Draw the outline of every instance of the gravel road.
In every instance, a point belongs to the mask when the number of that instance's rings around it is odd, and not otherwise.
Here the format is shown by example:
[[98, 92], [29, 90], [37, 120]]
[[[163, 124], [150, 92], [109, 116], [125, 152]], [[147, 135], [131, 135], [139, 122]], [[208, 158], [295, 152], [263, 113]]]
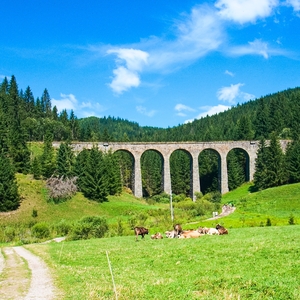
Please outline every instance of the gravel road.
[[44, 262], [38, 257], [34, 255], [23, 247], [7, 247], [2, 249], [4, 256], [0, 253], [0, 273], [2, 273], [0, 277], [0, 299], [36, 300], [55, 300], [57, 294], [49, 270]]

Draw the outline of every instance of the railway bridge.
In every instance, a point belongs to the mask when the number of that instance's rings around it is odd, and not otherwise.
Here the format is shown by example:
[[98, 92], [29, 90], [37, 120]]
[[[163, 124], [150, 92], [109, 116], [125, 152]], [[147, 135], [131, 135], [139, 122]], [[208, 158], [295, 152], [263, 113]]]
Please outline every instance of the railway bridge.
[[[201, 191], [200, 183], [198, 157], [203, 150], [213, 150], [218, 154], [219, 168], [219, 180], [220, 192], [223, 194], [229, 191], [228, 187], [227, 156], [230, 151], [234, 149], [240, 149], [244, 151], [246, 156], [248, 174], [247, 175], [249, 181], [252, 181], [255, 170], [255, 160], [257, 155], [257, 151], [259, 147], [259, 141], [218, 141], [214, 142], [167, 142], [169, 143], [141, 142], [126, 143], [118, 142], [99, 142], [95, 143], [87, 142], [73, 143], [72, 146], [75, 152], [79, 152], [85, 149], [91, 149], [94, 145], [104, 152], [110, 150], [114, 152], [121, 150], [129, 152], [133, 156], [134, 162], [134, 196], [141, 198], [142, 195], [141, 155], [148, 150], [152, 150], [156, 151], [161, 155], [163, 163], [163, 190], [169, 194], [171, 190], [170, 159], [171, 154], [177, 150], [182, 150], [188, 153], [191, 158], [191, 170], [192, 178], [191, 187], [192, 195]], [[283, 150], [285, 150], [288, 142], [287, 140], [281, 140], [280, 143]], [[54, 142], [53, 147], [59, 147], [59, 143]]]

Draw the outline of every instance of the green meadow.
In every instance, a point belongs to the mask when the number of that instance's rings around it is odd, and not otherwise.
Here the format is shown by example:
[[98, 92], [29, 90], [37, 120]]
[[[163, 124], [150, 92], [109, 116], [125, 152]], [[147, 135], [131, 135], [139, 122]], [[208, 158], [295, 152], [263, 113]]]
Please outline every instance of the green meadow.
[[133, 236], [107, 238], [90, 240], [55, 243], [44, 245], [38, 244], [26, 246], [30, 250], [43, 257], [55, 274], [56, 283], [64, 292], [64, 299], [203, 299], [300, 299], [299, 275], [300, 271], [300, 260], [299, 225], [294, 226], [281, 226], [237, 228], [231, 229], [228, 235], [218, 236], [205, 236], [195, 239], [174, 239], [152, 240], [148, 236], [143, 240], [136, 242]]
[[[50, 227], [63, 221], [72, 223], [84, 216], [100, 216], [106, 218], [109, 226], [109, 231], [104, 238], [88, 240], [26, 244], [25, 247], [43, 258], [51, 269], [57, 285], [64, 294], [63, 299], [286, 299], [300, 299], [299, 275], [300, 271], [300, 244], [299, 240], [300, 222], [300, 184], [288, 185], [251, 193], [251, 184], [247, 184], [222, 196], [222, 204], [231, 203], [237, 208], [233, 214], [216, 220], [206, 220], [212, 215], [192, 218], [187, 218], [175, 207], [175, 222], [180, 222], [186, 229], [200, 226], [215, 227], [217, 222], [228, 228], [230, 234], [222, 236], [205, 236], [195, 239], [175, 239], [151, 240], [150, 235], [158, 231], [162, 233], [172, 228], [168, 204], [157, 203], [151, 205], [143, 199], [138, 199], [128, 193], [124, 193], [120, 196], [109, 197], [109, 202], [99, 203], [88, 200], [80, 193], [68, 201], [57, 204], [48, 202], [42, 182], [34, 180], [28, 175], [17, 174], [17, 178], [22, 198], [21, 206], [17, 211], [0, 214], [1, 235], [8, 230], [14, 231], [23, 226], [26, 230], [35, 223], [44, 222]], [[136, 243], [130, 224], [131, 219], [139, 225], [143, 225], [149, 228], [150, 234]], [[7, 243], [2, 243], [2, 246], [19, 245], [17, 239]], [[123, 226], [122, 234], [116, 234], [118, 224]], [[50, 238], [57, 236], [56, 231], [52, 229]], [[38, 213], [33, 217], [33, 209]]]

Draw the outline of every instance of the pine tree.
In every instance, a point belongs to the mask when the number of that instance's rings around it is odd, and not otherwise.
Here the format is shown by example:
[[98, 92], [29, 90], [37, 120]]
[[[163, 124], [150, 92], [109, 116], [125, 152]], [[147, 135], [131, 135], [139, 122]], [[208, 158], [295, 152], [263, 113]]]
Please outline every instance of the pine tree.
[[108, 201], [107, 197], [108, 195], [108, 180], [107, 175], [105, 172], [105, 165], [102, 152], [100, 152], [95, 146], [90, 150], [87, 162], [87, 164], [84, 170], [83, 176], [80, 179], [80, 187], [85, 197], [95, 201], [100, 202]]
[[49, 178], [54, 174], [56, 167], [54, 153], [54, 149], [52, 145], [53, 139], [53, 135], [48, 131], [45, 136], [45, 139], [43, 148], [43, 152], [41, 158], [41, 164], [42, 174], [45, 178]]
[[20, 204], [20, 196], [18, 192], [18, 187], [15, 175], [13, 166], [8, 158], [4, 154], [1, 150], [0, 153], [0, 167], [1, 165], [0, 172], [0, 211], [4, 212], [14, 210], [18, 208]]
[[284, 183], [285, 177], [286, 172], [284, 166], [284, 156], [278, 139], [275, 132], [271, 134], [271, 136], [268, 154], [266, 162], [267, 166], [267, 172], [266, 181], [267, 187], [273, 187], [282, 185]]
[[265, 139], [261, 139], [259, 143], [259, 148], [257, 152], [257, 155], [255, 163], [254, 184], [254, 185], [257, 190], [260, 190], [264, 189], [268, 187], [266, 180], [267, 174], [267, 164], [266, 164], [268, 156], [268, 148], [266, 147], [266, 143]]
[[45, 117], [51, 118], [52, 116], [51, 99], [47, 89], [45, 89], [41, 98], [41, 102], [42, 110], [44, 114]]
[[238, 121], [237, 127], [236, 140], [250, 140], [253, 138], [254, 134], [249, 116], [247, 115], [243, 115]]
[[240, 163], [238, 158], [238, 154], [236, 150], [236, 148], [228, 153], [227, 160], [228, 180], [228, 186], [229, 190], [232, 190], [240, 186], [245, 180], [245, 176], [243, 167]]
[[264, 138], [264, 139], [268, 138], [270, 125], [269, 115], [269, 111], [268, 107], [265, 102], [264, 98], [260, 98], [258, 101], [258, 105], [256, 114], [256, 118], [254, 122], [255, 126], [255, 137], [256, 139], [260, 139]]
[[121, 194], [122, 190], [121, 176], [120, 169], [116, 155], [113, 154], [112, 151], [108, 151], [110, 152], [104, 154], [105, 171], [108, 182], [107, 181], [107, 186], [109, 195], [117, 195]]
[[8, 130], [7, 141], [9, 152], [9, 156], [11, 157], [16, 171], [26, 173], [30, 170], [30, 152], [27, 146], [26, 139], [23, 128], [21, 125], [22, 108], [21, 104], [21, 100], [18, 93], [18, 89], [16, 80], [14, 76], [12, 76], [10, 82], [8, 90], [8, 109], [7, 122]]
[[162, 191], [162, 159], [160, 155], [155, 151], [151, 150], [148, 150], [142, 155], [141, 162], [142, 179], [143, 189], [144, 196], [148, 197], [152, 197], [154, 195], [160, 194]]
[[70, 178], [74, 176], [74, 168], [75, 160], [73, 152], [71, 146], [69, 142], [61, 143], [57, 154], [56, 163], [57, 168], [56, 170], [56, 174], [60, 177], [62, 176], [66, 178]]
[[38, 179], [37, 180], [41, 178], [42, 172], [40, 158], [36, 157], [34, 157], [31, 168], [31, 172], [33, 175], [34, 179]]
[[299, 138], [297, 139], [292, 141], [288, 146], [286, 150], [285, 160], [286, 164], [288, 182], [291, 183], [295, 183], [300, 182], [300, 142]]

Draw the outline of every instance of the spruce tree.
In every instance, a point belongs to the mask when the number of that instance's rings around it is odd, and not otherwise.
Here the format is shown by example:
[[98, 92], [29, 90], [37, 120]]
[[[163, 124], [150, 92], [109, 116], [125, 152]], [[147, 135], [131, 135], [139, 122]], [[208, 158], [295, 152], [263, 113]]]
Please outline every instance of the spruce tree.
[[300, 142], [299, 138], [297, 139], [292, 141], [288, 146], [286, 150], [285, 160], [286, 164], [287, 174], [287, 178], [289, 183], [295, 183], [300, 182]]
[[267, 166], [267, 172], [266, 181], [267, 187], [273, 187], [282, 185], [284, 182], [286, 173], [284, 165], [284, 157], [282, 149], [278, 139], [275, 132], [271, 134], [271, 136], [268, 154], [266, 162]]
[[101, 202], [108, 201], [107, 197], [109, 193], [108, 190], [108, 180], [107, 175], [105, 171], [105, 165], [102, 152], [100, 152], [95, 146], [90, 150], [89, 154], [86, 167], [85, 166], [83, 175], [80, 179], [80, 186], [81, 190], [85, 197], [94, 201]]
[[43, 148], [43, 152], [41, 158], [41, 164], [42, 174], [45, 178], [49, 178], [54, 174], [56, 167], [54, 152], [54, 149], [52, 145], [53, 139], [53, 135], [48, 131], [45, 136], [45, 138]]
[[116, 155], [113, 154], [112, 151], [108, 151], [110, 152], [104, 154], [105, 171], [108, 182], [107, 181], [107, 186], [109, 195], [117, 195], [121, 194], [122, 190], [121, 176], [120, 169]]
[[265, 139], [262, 138], [259, 143], [259, 148], [257, 152], [257, 156], [255, 162], [254, 184], [254, 185], [257, 190], [261, 190], [267, 188], [267, 184], [266, 180], [267, 174], [267, 164], [266, 164], [268, 156], [268, 148], [266, 147], [266, 143]]
[[239, 159], [239, 154], [236, 148], [228, 153], [227, 160], [228, 180], [228, 186], [229, 190], [232, 190], [240, 186], [241, 184], [245, 182], [245, 176], [243, 167], [240, 162]]
[[31, 171], [31, 172], [33, 175], [34, 179], [38, 179], [37, 180], [41, 178], [42, 172], [40, 158], [36, 157], [35, 156], [32, 162]]
[[148, 150], [142, 155], [141, 160], [142, 181], [143, 187], [143, 194], [147, 197], [159, 194], [162, 192], [162, 159], [158, 152], [152, 150]]
[[57, 155], [56, 164], [57, 168], [56, 170], [56, 174], [60, 177], [62, 176], [66, 178], [70, 178], [74, 176], [74, 167], [75, 159], [71, 146], [69, 142], [63, 142], [62, 144], [61, 142]]
[[7, 141], [9, 152], [9, 154], [12, 159], [16, 171], [26, 173], [30, 170], [30, 152], [27, 146], [26, 139], [23, 129], [21, 125], [21, 116], [25, 114], [22, 113], [22, 109], [21, 100], [18, 93], [18, 89], [16, 80], [14, 76], [12, 76], [10, 82], [8, 90], [8, 109], [7, 122], [8, 130]]
[[14, 168], [8, 157], [0, 150], [0, 206], [0, 211], [4, 212], [6, 211], [10, 211], [14, 210], [18, 208], [20, 204], [20, 196], [18, 191], [18, 187], [14, 171]]

